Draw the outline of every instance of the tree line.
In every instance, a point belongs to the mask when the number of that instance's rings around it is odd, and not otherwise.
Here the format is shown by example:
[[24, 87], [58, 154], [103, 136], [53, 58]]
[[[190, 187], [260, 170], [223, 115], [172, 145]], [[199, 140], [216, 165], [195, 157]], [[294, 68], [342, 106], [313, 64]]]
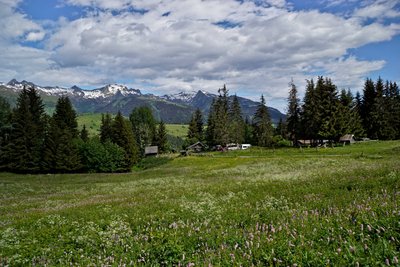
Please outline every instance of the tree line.
[[14, 109], [12, 109], [5, 99], [0, 96], [0, 170], [24, 173], [57, 173], [80, 172], [123, 172], [130, 171], [134, 165], [143, 157], [145, 147], [151, 145], [158, 145], [160, 153], [166, 152], [168, 148], [166, 128], [164, 122], [156, 123], [149, 107], [141, 107], [133, 109], [129, 119], [124, 118], [120, 112], [113, 118], [110, 114], [103, 114], [99, 135], [90, 138], [85, 125], [80, 132], [78, 128], [77, 115], [68, 97], [60, 97], [57, 102], [53, 116], [47, 115], [41, 98], [34, 87], [23, 89], [19, 95]]
[[206, 128], [204, 126], [201, 111], [197, 110], [192, 116], [187, 135], [189, 144], [198, 141], [206, 142], [211, 147], [218, 145], [224, 146], [230, 143], [247, 143], [264, 147], [298, 145], [299, 140], [310, 140], [314, 146], [324, 141], [337, 142], [342, 135], [351, 134], [359, 138], [365, 138], [385, 140], [400, 139], [400, 95], [398, 85], [394, 82], [388, 81], [384, 82], [380, 77], [375, 83], [370, 79], [366, 80], [361, 95], [358, 91], [355, 97], [350, 90], [339, 90], [330, 78], [319, 76], [315, 83], [313, 79], [307, 81], [306, 90], [303, 101], [299, 100], [297, 86], [290, 81], [286, 120], [281, 120], [274, 128], [263, 96], [252, 118], [243, 118], [239, 101], [235, 95], [230, 102], [228, 91], [225, 86], [219, 90], [219, 96], [212, 102]]

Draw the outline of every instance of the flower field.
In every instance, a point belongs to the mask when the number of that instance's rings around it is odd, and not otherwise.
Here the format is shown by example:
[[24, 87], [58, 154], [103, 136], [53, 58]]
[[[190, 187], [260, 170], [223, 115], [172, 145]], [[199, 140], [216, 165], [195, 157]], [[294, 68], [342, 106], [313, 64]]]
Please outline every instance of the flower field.
[[183, 157], [173, 156], [145, 159], [132, 173], [118, 174], [21, 175], [0, 173], [0, 266], [36, 265], [41, 266], [136, 266], [140, 265], [165, 266], [263, 266], [267, 265], [284, 266], [397, 266], [400, 259], [400, 141], [362, 143], [344, 147], [320, 149], [257, 149]]

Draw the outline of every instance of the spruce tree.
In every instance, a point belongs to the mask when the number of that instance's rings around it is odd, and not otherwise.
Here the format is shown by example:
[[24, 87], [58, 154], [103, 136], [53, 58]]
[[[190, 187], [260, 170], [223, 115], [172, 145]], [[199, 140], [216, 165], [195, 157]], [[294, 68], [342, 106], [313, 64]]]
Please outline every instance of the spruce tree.
[[72, 172], [80, 169], [81, 165], [78, 148], [76, 143], [78, 136], [76, 113], [72, 106], [71, 102], [69, 101], [68, 97], [60, 97], [57, 102], [55, 111], [50, 121], [50, 126], [45, 140], [44, 161], [43, 159], [45, 170], [51, 172]]
[[213, 109], [215, 113], [214, 130], [214, 138], [215, 138], [214, 142], [223, 146], [226, 146], [229, 142], [229, 116], [228, 111], [229, 113], [229, 108], [228, 91], [225, 85], [220, 89], [218, 91], [219, 95], [216, 101]]
[[203, 121], [202, 114], [200, 110], [198, 108], [192, 116], [191, 121], [190, 121], [187, 135], [188, 139], [192, 142], [202, 141], [204, 139], [203, 126]]
[[134, 164], [138, 162], [139, 158], [139, 152], [137, 144], [129, 121], [125, 120], [125, 119], [119, 111], [111, 125], [112, 130], [111, 141], [119, 146], [124, 149], [125, 153], [125, 162], [124, 171], [130, 171]]
[[102, 114], [102, 117], [100, 129], [100, 139], [101, 143], [105, 144], [104, 143], [111, 140], [112, 138], [112, 121], [113, 121], [111, 116], [108, 112], [106, 115]]
[[364, 130], [365, 129], [366, 133], [369, 138], [372, 138], [376, 136], [375, 131], [373, 127], [374, 123], [372, 119], [372, 113], [374, 108], [375, 100], [377, 94], [375, 90], [375, 86], [373, 81], [371, 79], [367, 79], [365, 82], [363, 90], [363, 94], [362, 103], [360, 109], [361, 118], [363, 125]]
[[41, 97], [33, 87], [28, 89], [24, 88], [19, 95], [17, 100], [16, 107], [12, 113], [12, 130], [10, 134], [10, 141], [7, 145], [5, 153], [8, 160], [8, 168], [13, 171], [31, 173], [36, 172], [40, 172], [42, 168], [42, 163], [45, 133], [47, 125], [47, 121]]
[[7, 161], [6, 158], [6, 154], [5, 147], [6, 147], [9, 140], [9, 136], [11, 131], [11, 109], [9, 103], [4, 98], [0, 96], [0, 169], [5, 168], [5, 165]]
[[297, 89], [292, 80], [290, 84], [290, 89], [289, 93], [288, 102], [287, 116], [286, 121], [287, 129], [290, 140], [292, 140], [294, 144], [296, 144], [299, 136], [300, 130], [300, 106], [299, 99], [297, 96]]
[[87, 142], [89, 139], [89, 134], [86, 128], [86, 125], [83, 125], [83, 127], [81, 131], [80, 132], [80, 137], [83, 142]]
[[242, 113], [239, 101], [237, 96], [235, 95], [233, 98], [229, 111], [228, 117], [229, 123], [230, 142], [238, 144], [242, 144], [244, 142], [245, 128], [244, 121], [242, 115]]
[[132, 126], [133, 132], [142, 155], [144, 154], [145, 147], [151, 145], [155, 143], [156, 135], [156, 121], [154, 117], [150, 108], [145, 106], [141, 106], [143, 107], [134, 108], [131, 113], [129, 118]]
[[168, 151], [168, 146], [167, 133], [165, 125], [165, 124], [161, 119], [161, 121], [159, 124], [157, 134], [156, 143], [158, 147], [158, 149], [160, 153], [164, 153]]
[[265, 100], [263, 95], [262, 94], [260, 103], [258, 106], [253, 119], [254, 134], [255, 140], [258, 146], [267, 147], [267, 146], [271, 146], [273, 143], [273, 129], [270, 116], [266, 104]]
[[311, 78], [311, 80], [307, 80], [307, 84], [301, 114], [301, 134], [302, 138], [306, 139], [317, 140], [318, 136], [320, 116], [322, 116], [319, 113], [320, 111], [318, 107], [319, 105], [319, 100], [317, 96], [315, 88], [314, 82]]

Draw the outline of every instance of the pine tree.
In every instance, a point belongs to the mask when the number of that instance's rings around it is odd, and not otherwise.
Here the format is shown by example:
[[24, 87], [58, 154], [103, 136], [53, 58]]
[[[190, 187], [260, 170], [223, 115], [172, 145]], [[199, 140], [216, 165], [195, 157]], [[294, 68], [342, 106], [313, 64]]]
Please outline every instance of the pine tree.
[[131, 113], [129, 118], [132, 125], [133, 132], [140, 150], [142, 156], [144, 153], [145, 147], [151, 145], [155, 143], [156, 135], [156, 121], [153, 116], [151, 109], [149, 107], [141, 106], [143, 107], [134, 108]]
[[218, 91], [219, 95], [216, 102], [214, 108], [215, 114], [214, 129], [215, 137], [214, 135], [215, 140], [214, 140], [216, 144], [221, 144], [219, 145], [226, 146], [229, 142], [229, 113], [228, 115], [229, 110], [228, 91], [225, 85], [220, 89]]
[[363, 124], [363, 128], [365, 129], [367, 136], [371, 138], [371, 137], [375, 136], [373, 125], [372, 114], [374, 107], [375, 99], [377, 96], [374, 83], [371, 79], [367, 79], [364, 85], [362, 103], [360, 109], [361, 119]]
[[81, 167], [79, 152], [76, 143], [78, 136], [76, 113], [73, 108], [71, 103], [67, 97], [60, 97], [57, 102], [55, 111], [50, 121], [50, 126], [45, 140], [44, 159], [45, 170], [52, 172], [71, 172], [79, 170]]
[[7, 161], [6, 158], [6, 153], [5, 148], [7, 145], [9, 140], [9, 136], [11, 131], [11, 109], [9, 103], [4, 98], [0, 96], [0, 169], [5, 168], [5, 165]]
[[215, 139], [215, 132], [216, 114], [215, 108], [216, 102], [214, 98], [210, 106], [209, 117], [208, 115], [206, 134], [206, 140], [209, 146], [213, 146], [218, 144], [216, 142]]
[[89, 139], [89, 134], [86, 128], [86, 125], [83, 125], [83, 127], [80, 133], [80, 137], [83, 142], [87, 142]]
[[119, 146], [124, 149], [125, 153], [125, 162], [124, 171], [130, 171], [134, 164], [138, 162], [139, 158], [139, 150], [129, 121], [126, 121], [119, 111], [112, 123], [112, 132], [111, 141]]
[[249, 118], [247, 116], [244, 123], [244, 142], [248, 144], [253, 144], [253, 130], [252, 125]]
[[100, 140], [103, 144], [106, 142], [111, 140], [112, 138], [112, 119], [111, 115], [107, 113], [106, 115], [102, 114], [102, 117], [100, 129]]
[[313, 80], [308, 80], [302, 108], [301, 115], [301, 136], [306, 139], [317, 140], [318, 136], [320, 116], [322, 116], [319, 113], [320, 111], [318, 107], [319, 105], [319, 100], [316, 93], [314, 82]]
[[164, 153], [168, 151], [168, 146], [167, 133], [165, 125], [165, 124], [161, 119], [161, 121], [158, 128], [156, 141], [157, 141], [156, 143], [158, 147], [158, 149], [160, 153]]
[[36, 90], [32, 87], [28, 89], [24, 88], [18, 96], [16, 107], [13, 111], [12, 118], [12, 130], [10, 134], [10, 141], [5, 149], [6, 157], [8, 160], [8, 169], [18, 172], [26, 172], [30, 173], [35, 172], [40, 172], [42, 168], [42, 162], [45, 132], [47, 125], [46, 117], [42, 100]]
[[288, 100], [288, 104], [287, 117], [286, 121], [287, 129], [290, 140], [292, 140], [294, 144], [296, 144], [299, 136], [300, 130], [300, 106], [299, 101], [300, 101], [297, 96], [297, 89], [292, 80], [290, 84], [290, 88]]
[[190, 121], [187, 135], [188, 139], [192, 142], [202, 141], [204, 139], [203, 126], [203, 121], [202, 114], [200, 110], [198, 108], [192, 116], [191, 121]]
[[263, 95], [262, 94], [260, 103], [258, 106], [253, 118], [254, 136], [258, 146], [267, 147], [267, 146], [271, 146], [273, 142], [273, 128], [272, 126], [270, 117], [266, 103]]
[[244, 142], [245, 128], [244, 121], [242, 115], [242, 113], [239, 101], [237, 96], [235, 95], [233, 98], [231, 105], [229, 109], [228, 120], [229, 118], [229, 126], [230, 139], [229, 137], [230, 142], [238, 144], [242, 144]]

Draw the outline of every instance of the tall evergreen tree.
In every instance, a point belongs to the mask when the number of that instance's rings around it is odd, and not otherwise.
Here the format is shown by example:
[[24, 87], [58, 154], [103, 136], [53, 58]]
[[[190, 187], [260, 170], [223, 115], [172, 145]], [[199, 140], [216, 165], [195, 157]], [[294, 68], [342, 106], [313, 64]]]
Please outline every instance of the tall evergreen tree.
[[318, 106], [320, 105], [319, 100], [316, 93], [315, 85], [313, 80], [307, 80], [307, 84], [301, 114], [301, 133], [302, 138], [314, 140], [318, 140], [319, 123], [321, 115]]
[[131, 113], [129, 118], [132, 125], [133, 132], [136, 139], [137, 144], [139, 145], [140, 151], [143, 156], [145, 147], [154, 144], [156, 139], [156, 121], [154, 117], [150, 108], [145, 106], [141, 106], [143, 107], [134, 108]]
[[168, 151], [168, 146], [167, 133], [165, 125], [165, 124], [161, 119], [161, 122], [159, 123], [156, 140], [156, 143], [158, 147], [160, 153], [164, 153]]
[[44, 169], [51, 172], [71, 172], [79, 170], [81, 165], [78, 148], [76, 142], [78, 135], [76, 114], [68, 97], [60, 97], [57, 102], [55, 111], [50, 121], [50, 126], [45, 140], [44, 159]]
[[235, 95], [233, 98], [231, 105], [229, 109], [228, 120], [229, 118], [229, 124], [230, 142], [238, 144], [242, 144], [244, 141], [245, 130], [245, 126], [239, 101], [237, 96]]
[[290, 88], [288, 100], [287, 118], [286, 119], [287, 130], [289, 135], [290, 140], [292, 140], [294, 144], [296, 144], [300, 133], [300, 101], [298, 97], [297, 96], [297, 89], [292, 80], [290, 84], [289, 83]]
[[16, 107], [13, 111], [12, 118], [12, 130], [10, 134], [10, 141], [6, 147], [6, 151], [8, 162], [8, 168], [14, 171], [21, 172], [40, 172], [42, 168], [42, 162], [44, 142], [44, 138], [47, 125], [47, 121], [41, 97], [33, 87], [28, 89], [24, 88], [18, 96]]
[[112, 121], [113, 121], [111, 116], [108, 112], [106, 115], [102, 114], [102, 117], [100, 129], [100, 139], [101, 143], [105, 144], [104, 143], [111, 140], [112, 138]]
[[229, 108], [228, 91], [225, 84], [221, 89], [218, 90], [219, 95], [215, 103], [214, 109], [215, 113], [214, 131], [215, 133], [215, 143], [224, 146], [229, 143], [229, 122], [228, 124], [229, 116]]
[[215, 109], [216, 103], [215, 99], [213, 99], [210, 106], [209, 116], [208, 116], [206, 132], [206, 140], [208, 144], [208, 145], [212, 146], [217, 145], [217, 144], [215, 140], [215, 134], [216, 116], [216, 111]]
[[86, 128], [86, 125], [83, 125], [83, 127], [81, 131], [80, 132], [80, 137], [83, 142], [87, 142], [89, 139], [89, 134]]
[[371, 79], [367, 79], [365, 82], [363, 90], [363, 94], [362, 103], [360, 108], [360, 112], [363, 125], [363, 127], [365, 130], [368, 137], [371, 137], [376, 136], [374, 127], [373, 126], [374, 124], [372, 118], [372, 113], [374, 108], [375, 100], [377, 96], [374, 83]]
[[271, 146], [273, 142], [273, 129], [270, 116], [266, 104], [264, 96], [262, 94], [260, 103], [258, 106], [253, 119], [254, 135], [257, 145], [260, 146], [264, 147]]
[[125, 119], [119, 111], [112, 124], [112, 136], [111, 141], [119, 146], [124, 149], [125, 153], [125, 165], [124, 167], [125, 171], [130, 171], [133, 165], [138, 162], [139, 158], [139, 150], [133, 133], [132, 128], [129, 121], [125, 120]]
[[6, 161], [7, 163], [5, 148], [9, 140], [9, 136], [11, 131], [11, 109], [9, 103], [4, 98], [0, 96], [0, 169], [5, 167]]
[[192, 140], [194, 142], [201, 141], [204, 139], [203, 126], [203, 121], [202, 114], [200, 110], [198, 108], [192, 116], [191, 121], [190, 121], [187, 135], [188, 139]]

